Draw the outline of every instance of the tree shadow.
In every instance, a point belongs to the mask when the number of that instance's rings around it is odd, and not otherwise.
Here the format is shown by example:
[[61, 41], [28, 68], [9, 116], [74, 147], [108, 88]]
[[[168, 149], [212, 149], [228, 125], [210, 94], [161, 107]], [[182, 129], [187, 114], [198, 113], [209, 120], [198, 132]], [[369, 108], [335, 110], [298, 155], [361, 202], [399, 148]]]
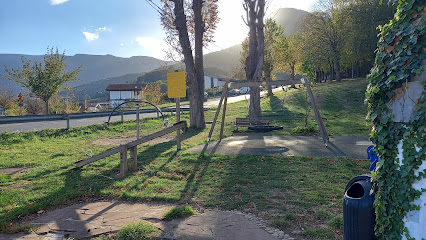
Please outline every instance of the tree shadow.
[[[181, 191], [181, 195], [179, 200], [178, 203], [184, 203], [191, 202], [191, 200], [194, 196], [194, 195], [203, 182], [204, 177], [209, 167], [210, 161], [211, 163], [212, 156], [204, 153], [201, 153], [198, 157], [196, 162], [193, 168], [191, 173], [187, 179], [184, 189]], [[199, 173], [200, 169], [202, 171]]]

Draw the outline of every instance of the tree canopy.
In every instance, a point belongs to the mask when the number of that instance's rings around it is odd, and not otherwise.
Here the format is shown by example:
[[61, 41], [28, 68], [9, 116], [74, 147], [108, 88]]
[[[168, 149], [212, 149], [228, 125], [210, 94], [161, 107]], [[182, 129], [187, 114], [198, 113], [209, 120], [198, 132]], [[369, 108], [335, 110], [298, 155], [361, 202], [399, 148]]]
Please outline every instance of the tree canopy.
[[204, 95], [204, 75], [203, 52], [203, 46], [212, 41], [214, 31], [219, 20], [217, 16], [218, 12], [217, 4], [217, 0], [162, 0], [163, 5], [161, 13], [161, 20], [167, 36], [166, 40], [171, 48], [168, 52], [169, 57], [173, 60], [176, 55], [183, 56], [186, 72], [186, 81], [188, 88], [190, 104], [190, 126], [198, 128], [204, 128], [205, 124], [203, 103]]
[[65, 52], [60, 55], [58, 48], [48, 48], [43, 62], [39, 62], [36, 60], [30, 61], [21, 56], [22, 69], [9, 69], [6, 65], [5, 68], [6, 74], [1, 77], [11, 80], [30, 90], [34, 94], [45, 102], [46, 114], [49, 114], [49, 99], [60, 90], [64, 83], [77, 80], [77, 76], [83, 66], [79, 67], [73, 71], [69, 72], [68, 69], [68, 64], [66, 60]]

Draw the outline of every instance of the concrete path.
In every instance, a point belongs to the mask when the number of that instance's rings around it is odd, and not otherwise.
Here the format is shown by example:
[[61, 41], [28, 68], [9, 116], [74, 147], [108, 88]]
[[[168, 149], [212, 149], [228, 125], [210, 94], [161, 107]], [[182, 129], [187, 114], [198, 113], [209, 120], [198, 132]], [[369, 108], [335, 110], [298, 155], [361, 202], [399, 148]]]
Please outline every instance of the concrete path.
[[76, 204], [68, 207], [41, 214], [36, 218], [28, 222], [33, 225], [41, 227], [34, 233], [30, 234], [0, 234], [0, 239], [18, 239], [22, 240], [35, 239], [51, 240], [56, 239], [74, 238], [78, 239], [96, 236], [102, 234], [115, 232], [119, 230], [121, 226], [134, 222], [145, 220], [154, 224], [162, 232], [160, 239], [169, 239], [204, 240], [210, 239], [219, 240], [236, 240], [240, 239], [249, 240], [271, 240], [284, 239], [289, 240], [294, 239], [280, 230], [267, 227], [263, 221], [251, 215], [233, 211], [203, 210], [198, 214], [185, 219], [178, 219], [170, 221], [166, 221], [162, 220], [163, 214], [174, 205], [157, 204], [135, 203], [112, 201], [100, 201], [100, 202]]
[[367, 159], [366, 148], [372, 144], [367, 137], [355, 137], [351, 136], [345, 137], [330, 137], [330, 142], [326, 148], [321, 138], [312, 136], [252, 136], [235, 136], [224, 139], [218, 143], [218, 141], [212, 142], [207, 145], [200, 145], [186, 150], [193, 153], [198, 153], [205, 152], [211, 154], [216, 153], [226, 155], [251, 154], [277, 155], [284, 156], [292, 156], [299, 155], [315, 157], [331, 156], [334, 157], [348, 157], [358, 159]]

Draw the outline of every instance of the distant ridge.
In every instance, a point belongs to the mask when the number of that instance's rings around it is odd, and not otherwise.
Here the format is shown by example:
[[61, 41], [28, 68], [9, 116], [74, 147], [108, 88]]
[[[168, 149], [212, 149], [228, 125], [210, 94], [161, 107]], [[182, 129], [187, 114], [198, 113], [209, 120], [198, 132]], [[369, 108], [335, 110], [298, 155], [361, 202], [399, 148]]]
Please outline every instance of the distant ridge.
[[298, 25], [301, 21], [309, 12], [303, 10], [291, 8], [280, 8], [282, 9], [278, 9], [273, 18], [276, 22], [284, 28], [284, 31], [286, 35], [288, 35], [296, 33], [298, 26]]
[[[219, 69], [225, 72], [227, 76], [231, 77], [235, 73], [233, 72], [239, 65], [239, 57], [243, 47], [239, 44], [225, 49], [220, 51], [210, 53], [205, 55], [204, 58], [205, 68], [210, 67]], [[284, 32], [288, 35], [296, 33], [298, 26], [300, 22], [308, 13], [307, 11], [291, 8], [281, 8], [273, 15], [273, 19], [280, 25], [284, 28]]]
[[[158, 68], [162, 65], [173, 63], [160, 60], [152, 57], [142, 56], [138, 56], [127, 58], [118, 57], [111, 55], [99, 55], [77, 54], [73, 56], [68, 56], [67, 60], [69, 69], [73, 70], [82, 65], [82, 71], [79, 73], [78, 78], [84, 81], [77, 81], [70, 83], [70, 86], [76, 86], [89, 83], [103, 79], [122, 76], [128, 74], [148, 72]], [[4, 54], [0, 54], [0, 74], [5, 74], [4, 64], [9, 68], [21, 68], [22, 64], [20, 59], [22, 55], [27, 59], [35, 59], [38, 61], [43, 61], [43, 56], [39, 55]], [[9, 86], [13, 87], [15, 91], [19, 91], [21, 87], [8, 80], [0, 78], [0, 86]]]

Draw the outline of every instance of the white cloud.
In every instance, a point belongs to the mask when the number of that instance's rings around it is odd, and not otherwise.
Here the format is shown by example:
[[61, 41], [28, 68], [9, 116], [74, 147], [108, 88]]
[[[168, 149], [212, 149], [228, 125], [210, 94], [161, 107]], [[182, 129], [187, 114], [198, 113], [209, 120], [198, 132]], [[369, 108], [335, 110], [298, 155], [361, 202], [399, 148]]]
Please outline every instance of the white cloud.
[[62, 4], [68, 1], [69, 0], [50, 0], [50, 4], [53, 5], [57, 5]]
[[163, 50], [167, 48], [167, 44], [162, 40], [150, 37], [138, 37], [137, 36], [136, 41], [140, 47], [141, 46], [144, 53], [145, 54], [156, 58], [161, 59], [165, 58], [165, 54]]
[[98, 32], [98, 33], [106, 31], [111, 31], [111, 29], [106, 27], [102, 27], [95, 30]]
[[126, 45], [124, 43], [120, 43], [120, 46], [124, 47], [122, 46]]
[[92, 33], [88, 32], [83, 32], [84, 35], [89, 42], [92, 41], [93, 41], [99, 38], [99, 34]]
[[106, 27], [102, 27], [95, 29], [93, 32], [83, 31], [83, 33], [86, 38], [89, 42], [92, 41], [97, 40], [99, 37], [100, 33], [107, 31], [111, 31], [111, 29]]

